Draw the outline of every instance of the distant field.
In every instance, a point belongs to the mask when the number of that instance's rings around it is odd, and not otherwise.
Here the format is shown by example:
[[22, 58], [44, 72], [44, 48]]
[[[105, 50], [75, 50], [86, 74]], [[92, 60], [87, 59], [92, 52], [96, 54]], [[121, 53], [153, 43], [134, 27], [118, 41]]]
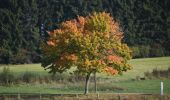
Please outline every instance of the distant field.
[[[137, 77], [143, 77], [144, 73], [149, 71], [150, 72], [155, 68], [163, 70], [170, 68], [170, 57], [161, 57], [157, 58], [153, 58], [135, 59], [131, 60], [130, 63], [133, 67], [133, 69], [127, 72], [125, 72], [121, 77], [120, 75], [112, 76], [107, 75], [103, 74], [97, 74], [98, 78], [98, 83], [99, 87], [98, 88], [99, 92], [104, 93], [104, 92], [109, 93], [159, 93], [160, 91], [160, 82], [163, 81], [165, 86], [164, 92], [166, 93], [170, 93], [170, 80], [166, 79], [162, 80], [158, 79], [154, 80], [139, 80], [141, 81], [133, 80]], [[57, 93], [83, 93], [84, 83], [70, 83], [58, 84], [60, 83], [54, 84], [56, 83], [48, 84], [40, 84], [36, 83], [38, 84], [21, 84], [9, 86], [8, 87], [4, 86], [0, 86], [0, 93], [48, 93], [52, 94]], [[45, 75], [49, 74], [42, 68], [40, 64], [26, 64], [24, 65], [9, 65], [11, 71], [17, 74], [21, 74], [25, 72], [33, 72], [37, 73], [41, 75]], [[0, 65], [0, 72], [2, 72], [2, 70], [5, 65]], [[91, 90], [94, 89], [92, 88], [93, 84], [91, 82]], [[99, 88], [102, 87], [104, 88]]]
[[42, 74], [45, 73], [46, 75], [47, 71], [44, 70], [43, 67], [42, 68], [40, 64], [24, 64], [22, 65], [7, 65], [9, 66], [5, 65], [0, 65], [0, 72], [2, 72], [3, 68], [3, 67], [8, 66], [6, 67], [10, 67], [10, 70], [15, 73], [22, 73], [28, 71]]
[[[127, 80], [132, 79], [137, 77], [135, 76], [141, 76], [141, 78], [144, 74], [144, 72], [148, 72], [148, 71], [150, 72], [155, 68], [163, 70], [165, 70], [169, 68], [170, 68], [170, 57], [160, 57], [156, 58], [152, 58], [136, 59], [132, 59], [129, 63], [132, 65], [133, 69], [126, 72], [121, 76], [119, 75], [113, 76], [115, 77], [101, 74], [97, 75], [103, 78], [112, 78], [116, 80]], [[30, 72], [34, 72], [38, 74], [48, 74], [48, 71], [45, 71], [41, 65], [42, 64], [26, 64], [22, 65], [8, 65], [10, 67], [11, 71], [17, 74], [19, 73]], [[1, 65], [0, 66], [0, 72], [2, 72], [3, 67], [7, 65]]]
[[161, 70], [165, 70], [169, 68], [170, 68], [170, 57], [160, 57], [156, 58], [152, 58], [136, 59], [132, 59], [129, 63], [132, 65], [133, 69], [128, 71], [129, 72], [125, 72], [121, 77], [120, 75], [113, 77], [114, 79], [121, 80], [133, 79], [137, 77], [135, 76], [142, 76], [140, 77], [144, 76], [144, 72], [150, 72], [154, 69], [156, 68]]

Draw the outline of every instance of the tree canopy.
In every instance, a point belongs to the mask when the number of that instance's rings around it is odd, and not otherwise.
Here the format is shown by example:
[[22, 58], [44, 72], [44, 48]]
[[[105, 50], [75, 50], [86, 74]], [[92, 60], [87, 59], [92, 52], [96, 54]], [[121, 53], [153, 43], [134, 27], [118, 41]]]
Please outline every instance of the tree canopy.
[[50, 72], [54, 73], [59, 72], [61, 73], [74, 66], [76, 66], [76, 72], [82, 73], [88, 75], [86, 76], [90, 76], [91, 73], [101, 72], [105, 72], [109, 73], [113, 75], [118, 74], [122, 74], [122, 72], [126, 71], [131, 68], [127, 61], [131, 59], [131, 51], [127, 45], [123, 43], [122, 44], [123, 33], [121, 28], [120, 27], [118, 22], [113, 19], [110, 15], [110, 14], [104, 12], [102, 13], [94, 13], [86, 17], [78, 16], [78, 18], [61, 23], [60, 28], [57, 29], [52, 31], [48, 32], [49, 36], [47, 42], [42, 44], [42, 52], [43, 56], [42, 61], [42, 66], [46, 68], [46, 69], [50, 69]]

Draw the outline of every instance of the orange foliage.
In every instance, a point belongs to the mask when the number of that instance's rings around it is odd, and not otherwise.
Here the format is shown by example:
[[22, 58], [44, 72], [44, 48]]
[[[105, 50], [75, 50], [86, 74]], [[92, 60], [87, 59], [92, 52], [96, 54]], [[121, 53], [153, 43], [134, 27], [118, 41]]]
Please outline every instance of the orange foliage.
[[55, 62], [56, 66], [57, 64], [59, 68], [60, 65], [60, 67], [65, 65], [67, 63], [73, 63], [77, 61], [78, 57], [74, 54], [69, 54], [65, 53], [61, 55], [60, 59], [56, 60]]
[[106, 67], [104, 70], [108, 73], [112, 74], [113, 75], [118, 74], [118, 71], [117, 70], [112, 68], [113, 67]]
[[102, 60], [98, 60], [99, 64], [103, 64], [106, 63]]
[[113, 63], [114, 62], [118, 64], [122, 64], [120, 63], [124, 60], [120, 57], [115, 55], [110, 55], [105, 58], [110, 62], [108, 63]]
[[55, 46], [55, 43], [54, 42], [50, 40], [51, 41], [47, 41], [47, 44], [50, 46]]
[[62, 30], [61, 29], [58, 29], [54, 30], [54, 33], [62, 33]]
[[80, 16], [78, 16], [78, 21], [81, 26], [84, 26], [85, 22], [85, 18]]
[[70, 54], [64, 53], [66, 54], [62, 54], [60, 60], [71, 61], [76, 61], [78, 59], [76, 55], [74, 54]]
[[78, 32], [77, 25], [77, 21], [75, 20], [69, 20], [71, 21], [67, 21], [63, 23], [62, 24], [62, 25], [65, 30], [66, 31], [74, 33], [77, 33]]
[[54, 31], [50, 31], [50, 33], [48, 30], [47, 32], [50, 37], [54, 37], [56, 35]]

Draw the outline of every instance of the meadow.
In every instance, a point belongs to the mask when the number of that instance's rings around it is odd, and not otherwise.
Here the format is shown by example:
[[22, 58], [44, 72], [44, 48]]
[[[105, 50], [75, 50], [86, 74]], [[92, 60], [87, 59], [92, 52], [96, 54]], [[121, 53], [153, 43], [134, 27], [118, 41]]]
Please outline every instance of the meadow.
[[[129, 63], [132, 65], [133, 69], [126, 72], [122, 75], [118, 75], [112, 76], [105, 74], [97, 74], [98, 93], [149, 93], [156, 94], [160, 93], [160, 82], [163, 81], [164, 83], [164, 93], [170, 93], [170, 79], [168, 78], [146, 79], [144, 73], [153, 71], [153, 69], [163, 70], [167, 70], [170, 66], [170, 57], [159, 57], [157, 58], [150, 58], [136, 59], [132, 59]], [[38, 83], [40, 82], [29, 83], [13, 84], [5, 86], [6, 85], [0, 85], [0, 93], [29, 93], [60, 94], [66, 94], [83, 93], [84, 89], [84, 81], [68, 81], [62, 80], [64, 81], [58, 81], [46, 83]], [[16, 75], [21, 75], [26, 72], [30, 72], [40, 76], [47, 76], [49, 75], [48, 71], [44, 70], [41, 66], [40, 64], [26, 64], [22, 65], [8, 65], [12, 73]], [[57, 74], [56, 78], [59, 77], [67, 78], [71, 75], [67, 72], [66, 72], [62, 74]], [[93, 80], [91, 80], [90, 87], [90, 93], [94, 93], [93, 85], [94, 86]], [[3, 67], [7, 66], [7, 65], [0, 65], [0, 73], [2, 73]]]

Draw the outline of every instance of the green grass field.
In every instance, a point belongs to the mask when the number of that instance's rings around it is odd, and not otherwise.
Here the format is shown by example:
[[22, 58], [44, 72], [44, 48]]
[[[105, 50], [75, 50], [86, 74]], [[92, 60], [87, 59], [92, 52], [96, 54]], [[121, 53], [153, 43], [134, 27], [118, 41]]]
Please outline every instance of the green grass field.
[[[164, 92], [166, 93], [170, 93], [170, 80], [166, 79], [162, 80], [158, 79], [152, 80], [140, 80], [138, 81], [133, 79], [136, 79], [136, 77], [142, 77], [144, 76], [144, 72], [150, 72], [155, 68], [163, 70], [170, 68], [170, 57], [160, 57], [158, 58], [152, 58], [138, 59], [134, 59], [130, 61], [130, 63], [133, 67], [133, 69], [127, 72], [126, 72], [122, 75], [111, 76], [103, 74], [97, 74], [98, 78], [97, 78], [99, 88], [98, 86], [99, 93], [159, 93], [160, 91], [160, 82], [163, 81], [164, 83]], [[67, 83], [61, 84], [57, 83], [47, 84], [20, 84], [8, 86], [0, 86], [0, 93], [48, 93], [52, 94], [59, 93], [83, 93], [84, 85], [84, 83], [80, 82], [76, 83]], [[34, 72], [40, 75], [46, 75], [49, 73], [43, 69], [40, 64], [26, 64], [24, 65], [8, 65], [13, 73], [20, 74], [26, 72]], [[1, 73], [4, 65], [0, 65], [0, 71]], [[93, 83], [91, 83], [91, 90], [92, 92]]]
[[[110, 85], [107, 87], [103, 86], [105, 87], [102, 89], [98, 89], [98, 92], [101, 93], [152, 93], [157, 94], [155, 93], [160, 93], [160, 82], [163, 81], [164, 83], [164, 93], [170, 93], [170, 80], [144, 80], [142, 81], [127, 81], [111, 83], [111, 84], [106, 83], [105, 85]], [[75, 86], [77, 85], [72, 86], [68, 86], [66, 83], [64, 87], [63, 84], [60, 88], [58, 85], [52, 84], [20, 84], [22, 85], [6, 86], [0, 86], [0, 93], [38, 93], [47, 94], [67, 94], [78, 93], [82, 93], [84, 92], [83, 88], [85, 87], [81, 85]], [[111, 89], [115, 87], [121, 87], [124, 89], [122, 90], [118, 90], [120, 89], [114, 90], [115, 89]], [[94, 91], [90, 89], [90, 92], [93, 93], [94, 93]], [[92, 83], [91, 85], [93, 85]]]

